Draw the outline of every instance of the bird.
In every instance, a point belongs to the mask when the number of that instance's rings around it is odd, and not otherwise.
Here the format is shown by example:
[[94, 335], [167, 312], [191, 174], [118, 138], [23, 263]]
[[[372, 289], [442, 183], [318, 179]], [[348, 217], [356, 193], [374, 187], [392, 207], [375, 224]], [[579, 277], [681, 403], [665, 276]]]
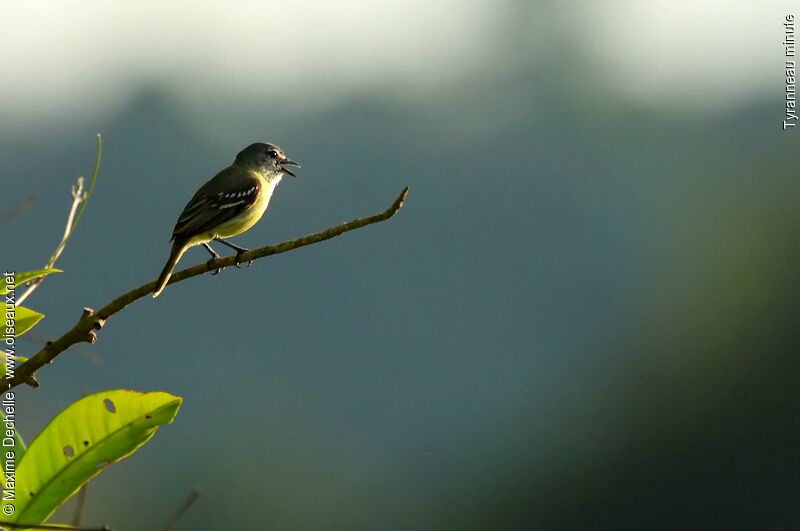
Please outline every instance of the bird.
[[[297, 175], [285, 166], [301, 167], [298, 163], [288, 158], [279, 146], [265, 142], [257, 142], [248, 146], [238, 153], [232, 164], [218, 173], [198, 190], [185, 206], [176, 223], [170, 240], [172, 245], [168, 260], [158, 279], [152, 297], [157, 298], [166, 286], [174, 268], [184, 253], [193, 246], [203, 245], [212, 257], [208, 263], [221, 256], [208, 243], [215, 241], [236, 250], [236, 266], [240, 266], [239, 256], [248, 249], [229, 242], [224, 239], [244, 233], [258, 222], [266, 210], [274, 190], [285, 173], [295, 178]], [[217, 269], [213, 274], [219, 273], [222, 269]]]

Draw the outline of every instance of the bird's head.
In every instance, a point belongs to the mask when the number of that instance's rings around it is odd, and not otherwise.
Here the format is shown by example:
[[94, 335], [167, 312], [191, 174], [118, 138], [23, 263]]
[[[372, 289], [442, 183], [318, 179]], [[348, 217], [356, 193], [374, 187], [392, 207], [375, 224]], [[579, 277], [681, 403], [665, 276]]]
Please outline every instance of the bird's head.
[[236, 157], [235, 164], [243, 165], [267, 173], [285, 173], [297, 178], [295, 174], [285, 166], [291, 166], [300, 167], [300, 164], [289, 159], [281, 148], [275, 144], [267, 143], [254, 143], [242, 150]]

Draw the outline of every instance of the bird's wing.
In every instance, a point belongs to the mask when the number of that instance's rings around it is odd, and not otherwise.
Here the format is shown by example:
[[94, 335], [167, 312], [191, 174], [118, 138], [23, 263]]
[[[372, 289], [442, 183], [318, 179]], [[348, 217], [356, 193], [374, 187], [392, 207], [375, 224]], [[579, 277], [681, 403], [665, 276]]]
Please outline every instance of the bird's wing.
[[232, 166], [223, 170], [197, 191], [181, 213], [173, 231], [173, 238], [182, 237], [189, 238], [207, 232], [236, 217], [251, 207], [257, 200], [261, 192], [261, 182], [253, 173], [241, 168]]

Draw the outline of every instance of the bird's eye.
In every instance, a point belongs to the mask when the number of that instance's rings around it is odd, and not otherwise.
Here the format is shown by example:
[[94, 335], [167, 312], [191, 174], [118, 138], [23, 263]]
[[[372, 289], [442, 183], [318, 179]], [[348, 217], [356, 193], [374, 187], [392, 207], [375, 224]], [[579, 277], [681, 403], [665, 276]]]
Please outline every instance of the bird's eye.
[[277, 158], [278, 156], [277, 150], [271, 149], [267, 151], [270, 157]]

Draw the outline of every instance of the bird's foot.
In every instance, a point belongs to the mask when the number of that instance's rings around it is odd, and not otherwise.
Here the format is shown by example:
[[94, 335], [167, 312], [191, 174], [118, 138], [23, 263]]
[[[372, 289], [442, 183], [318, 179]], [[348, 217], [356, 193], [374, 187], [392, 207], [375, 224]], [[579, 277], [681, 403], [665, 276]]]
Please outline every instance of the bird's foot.
[[[236, 254], [236, 259], [235, 263], [236, 267], [241, 269], [240, 264], [243, 263], [240, 259], [240, 257], [243, 253], [247, 251], [246, 249], [241, 249], [243, 250], [238, 250]], [[247, 266], [245, 267], [250, 267], [252, 264], [253, 260], [248, 260], [247, 262]]]
[[209, 268], [215, 270], [210, 274], [213, 276], [218, 274], [223, 271], [224, 267], [220, 267], [214, 268], [214, 263], [215, 265], [216, 258], [210, 258], [206, 263]]

